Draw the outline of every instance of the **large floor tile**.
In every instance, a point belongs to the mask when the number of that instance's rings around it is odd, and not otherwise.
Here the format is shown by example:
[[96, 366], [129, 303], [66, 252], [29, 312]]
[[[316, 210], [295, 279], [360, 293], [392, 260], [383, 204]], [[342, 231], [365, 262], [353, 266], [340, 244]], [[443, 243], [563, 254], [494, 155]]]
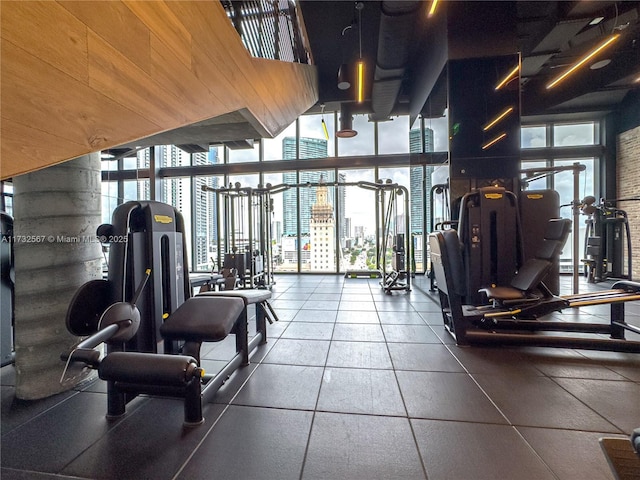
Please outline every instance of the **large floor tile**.
[[302, 307], [302, 311], [312, 310], [324, 312], [335, 310], [337, 312], [340, 302], [339, 300], [316, 300], [313, 296], [312, 299], [306, 301]]
[[352, 341], [375, 342], [384, 342], [385, 339], [381, 328], [379, 325], [367, 324], [356, 324], [336, 323], [333, 333], [333, 340], [338, 341]]
[[378, 369], [391, 369], [392, 365], [386, 344], [379, 342], [355, 342], [337, 341], [333, 340], [331, 344], [326, 364], [329, 367], [363, 368]]
[[396, 374], [405, 403], [410, 417], [447, 420], [492, 423], [507, 423], [505, 419], [477, 385], [468, 375], [458, 373], [396, 371]]
[[461, 362], [465, 369], [471, 373], [479, 373], [497, 375], [509, 374], [532, 375], [542, 375], [542, 372], [529, 362], [524, 354], [516, 350], [503, 348], [491, 348], [475, 347], [471, 348], [454, 346], [450, 347], [453, 355]]
[[435, 334], [431, 328], [425, 325], [390, 325], [382, 325], [386, 341], [389, 342], [414, 343], [441, 343], [439, 339]]
[[520, 426], [531, 426], [620, 433], [612, 424], [549, 378], [529, 375], [495, 375], [475, 374], [474, 377], [496, 405], [506, 416], [512, 424]]
[[447, 422], [431, 420], [414, 420], [412, 422], [421, 455], [422, 455], [429, 480], [496, 480], [500, 479], [527, 480], [551, 480], [556, 478], [550, 470], [518, 434], [513, 427], [502, 425], [493, 425], [476, 423]]
[[312, 413], [299, 411], [236, 406], [231, 406], [199, 446], [190, 460], [181, 471], [176, 479], [195, 480], [209, 480], [214, 478], [227, 479], [277, 480], [299, 479], [303, 464], [306, 444], [311, 426]]
[[299, 322], [293, 321], [286, 330], [282, 333], [281, 338], [309, 339], [310, 340], [331, 340], [334, 326], [334, 323], [320, 322]]
[[5, 468], [0, 468], [0, 477], [4, 480], [78, 480], [78, 477], [71, 477], [55, 474], [42, 473], [31, 471], [17, 470]]
[[397, 416], [407, 416], [393, 371], [386, 370], [332, 368], [326, 368], [324, 374], [317, 406], [317, 410], [337, 412]]
[[306, 480], [316, 479], [321, 480], [337, 479], [360, 480], [374, 480], [379, 479], [392, 480], [415, 480], [424, 479], [425, 475], [411, 431], [408, 420], [404, 418], [382, 417], [317, 412], [314, 419], [306, 460], [301, 479]]
[[374, 311], [338, 311], [336, 319], [336, 323], [348, 323], [371, 324], [379, 324], [379, 319], [377, 313]]
[[336, 318], [337, 314], [337, 310], [322, 310], [304, 309], [300, 309], [292, 321], [297, 322], [304, 322], [327, 323], [335, 323]]
[[592, 409], [612, 423], [625, 433], [630, 434], [632, 430], [640, 426], [640, 384], [627, 381], [617, 381], [560, 378], [553, 380]]
[[224, 406], [215, 404], [206, 405], [203, 411], [205, 422], [197, 427], [183, 428], [183, 401], [179, 399], [152, 398], [142, 406], [122, 420], [118, 425], [96, 442], [62, 470], [62, 474], [99, 480], [104, 479], [111, 480], [149, 478], [160, 480], [173, 478], [223, 411]]
[[375, 301], [376, 311], [383, 312], [396, 312], [400, 315], [415, 312], [415, 311], [412, 305], [406, 301], [397, 301], [393, 302], [387, 301]]
[[257, 406], [308, 410], [313, 410], [316, 404], [322, 378], [323, 369], [319, 367], [261, 364], [252, 375], [233, 401], [233, 404]]
[[600, 433], [525, 427], [517, 428], [526, 440], [560, 479], [567, 480], [609, 480], [613, 478], [611, 470], [598, 442], [599, 438], [608, 435]]
[[[77, 393], [38, 415], [31, 420], [3, 435], [1, 441], [2, 467], [23, 469], [53, 473], [59, 472], [90, 445], [97, 441], [120, 421], [108, 421], [105, 417], [107, 410], [107, 398], [105, 394], [85, 393]], [[131, 402], [126, 415], [130, 415], [147, 399], [141, 398]]]
[[395, 343], [389, 343], [388, 346], [393, 364], [395, 370], [403, 370], [431, 371], [452, 372], [465, 372], [460, 364], [450, 352], [448, 348], [443, 345], [437, 344]]
[[384, 311], [378, 310], [378, 315], [381, 324], [404, 324], [406, 325], [411, 324], [424, 325], [425, 323], [424, 319], [416, 312], [403, 312], [399, 313], [395, 311]]
[[366, 311], [375, 312], [376, 310], [375, 303], [372, 301], [341, 301], [339, 306], [339, 310], [344, 311]]
[[281, 338], [277, 342], [262, 362], [269, 363], [292, 365], [324, 366], [326, 362], [330, 343], [329, 341], [313, 340], [302, 340]]

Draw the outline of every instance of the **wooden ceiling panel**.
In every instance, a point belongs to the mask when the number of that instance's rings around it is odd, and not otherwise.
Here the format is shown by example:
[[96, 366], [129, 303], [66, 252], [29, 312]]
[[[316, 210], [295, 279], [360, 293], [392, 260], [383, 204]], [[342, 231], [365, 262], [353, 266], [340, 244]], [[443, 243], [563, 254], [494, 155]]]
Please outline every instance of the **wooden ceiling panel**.
[[7, 178], [99, 150], [111, 148], [237, 111], [246, 112], [247, 121], [266, 136], [275, 136], [317, 101], [316, 67], [251, 58], [217, 0], [180, 2], [103, 0], [90, 2], [26, 1], [2, 3], [1, 32], [3, 42], [1, 114], [3, 121], [1, 178]]
[[[84, 0], [76, 1], [67, 0], [59, 4], [72, 14], [90, 30], [100, 37], [114, 49], [127, 58], [141, 69], [150, 73], [150, 32], [146, 25], [123, 3], [114, 1], [109, 8], [96, 8], [95, 3]], [[56, 2], [46, 1], [55, 6]]]
[[152, 1], [142, 1], [138, 0], [130, 1], [125, 0], [124, 3], [147, 27], [151, 33], [161, 38], [164, 43], [170, 48], [179, 60], [187, 67], [191, 67], [191, 51], [192, 37], [187, 24], [183, 23], [164, 2]]
[[[57, 3], [49, 1], [26, 1], [22, 2], [12, 2], [10, 6], [2, 4], [2, 39], [19, 46], [34, 57], [43, 59], [56, 68], [81, 81], [87, 81], [87, 55], [86, 34], [87, 27], [80, 21]], [[6, 62], [3, 52], [2, 65]], [[37, 37], [37, 41], [33, 41], [33, 36]]]

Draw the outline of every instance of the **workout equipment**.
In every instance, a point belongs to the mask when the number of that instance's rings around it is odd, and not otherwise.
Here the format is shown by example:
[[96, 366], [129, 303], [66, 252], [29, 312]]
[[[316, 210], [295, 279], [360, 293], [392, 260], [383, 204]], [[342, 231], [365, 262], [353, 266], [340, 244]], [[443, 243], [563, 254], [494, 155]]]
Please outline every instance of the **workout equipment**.
[[5, 212], [0, 212], [0, 327], [0, 366], [4, 366], [13, 362], [14, 354], [13, 330], [14, 320], [14, 296], [13, 243], [13, 218]]
[[[408, 255], [410, 248], [409, 243], [410, 235], [408, 231], [409, 220], [408, 215], [408, 192], [405, 188], [392, 183], [390, 179], [384, 184], [380, 181], [375, 185], [394, 185], [390, 188], [375, 188], [378, 199], [378, 220], [379, 230], [377, 251], [378, 255], [377, 262], [382, 280], [379, 282], [386, 294], [398, 290], [410, 291], [408, 278], [410, 273], [409, 259]], [[399, 196], [404, 194], [405, 199], [403, 212], [399, 215], [398, 210]], [[391, 267], [389, 270], [388, 259], [389, 240], [391, 243]], [[406, 225], [401, 225], [403, 220]], [[359, 185], [366, 188], [367, 186]]]
[[218, 235], [217, 246], [217, 263], [227, 270], [219, 272], [226, 278], [221, 282], [228, 291], [233, 283], [230, 279], [234, 270], [237, 278], [234, 288], [271, 288], [273, 283], [272, 260], [272, 247], [270, 223], [270, 217], [273, 207], [269, 189], [258, 185], [258, 188], [244, 187], [238, 184], [223, 188], [214, 188], [202, 185], [203, 191], [215, 192], [219, 214], [216, 218], [217, 232], [224, 232], [224, 236]]
[[[625, 302], [640, 300], [640, 283], [625, 281], [616, 282], [610, 290], [593, 293], [564, 296], [553, 295], [541, 280], [552, 264], [552, 257], [556, 256], [566, 241], [570, 220], [550, 221], [547, 235], [538, 255], [525, 263], [508, 286], [488, 286], [484, 290], [492, 304], [479, 306], [465, 304], [464, 299], [467, 292], [462, 251], [456, 229], [432, 233], [429, 238], [434, 269], [437, 282], [444, 325], [459, 345], [481, 344], [524, 345], [605, 350], [640, 353], [640, 341], [625, 340], [625, 330], [640, 334], [640, 329], [625, 322], [624, 311]], [[560, 322], [540, 319], [548, 314], [568, 308], [610, 304], [610, 323], [588, 323]], [[545, 332], [578, 332], [589, 335], [576, 337], [561, 335], [550, 335]], [[604, 338], [597, 334], [608, 334], [610, 338]]]
[[[257, 346], [266, 342], [266, 321], [271, 322], [278, 317], [268, 303], [271, 293], [266, 290], [255, 290], [211, 292], [193, 297], [186, 267], [187, 261], [184, 245], [184, 225], [180, 213], [169, 205], [151, 201], [137, 201], [124, 203], [114, 211], [112, 225], [102, 225], [98, 231], [112, 239], [108, 280], [93, 280], [80, 288], [70, 304], [67, 315], [67, 330], [78, 336], [89, 336], [68, 353], [61, 355], [67, 363], [61, 383], [78, 376], [78, 368], [97, 368], [99, 377], [107, 382], [108, 418], [125, 414], [126, 404], [139, 394], [161, 395], [183, 398], [185, 425], [195, 425], [203, 422], [202, 403], [211, 400], [220, 387], [236, 369], [249, 363], [250, 354]], [[223, 369], [215, 375], [206, 375], [200, 364], [201, 343], [222, 341], [231, 333], [235, 333], [236, 353]], [[256, 334], [250, 341], [248, 335], [248, 308], [255, 305]], [[95, 348], [104, 342], [108, 346], [103, 359]]]
[[[601, 282], [608, 278], [631, 279], [632, 268], [631, 240], [627, 212], [611, 205], [614, 201], [609, 201], [602, 199], [596, 206], [596, 199], [591, 195], [582, 200], [581, 212], [589, 217], [586, 222], [584, 256], [585, 274], [589, 282]], [[625, 271], [625, 247], [626, 249], [626, 274]]]
[[[382, 278], [381, 286], [386, 293], [390, 293], [395, 290], [410, 291], [411, 263], [409, 259], [410, 245], [409, 191], [405, 187], [389, 181], [383, 182], [379, 179], [376, 183], [364, 181], [354, 182], [329, 182], [290, 184], [266, 185], [272, 195], [293, 188], [303, 188], [336, 186], [341, 187], [354, 186], [376, 192], [376, 247], [377, 251], [376, 264], [376, 271], [368, 272], [356, 270], [348, 270], [344, 273], [346, 278]], [[385, 255], [390, 238], [392, 224], [394, 227], [393, 231], [396, 235], [394, 249], [396, 267], [403, 266], [402, 270], [388, 269]], [[398, 195], [404, 195], [404, 206], [402, 211], [398, 214], [397, 201]]]
[[522, 236], [517, 197], [511, 192], [506, 191], [503, 187], [484, 187], [464, 195], [460, 203], [460, 212], [458, 226], [460, 240], [464, 246], [463, 251], [467, 290], [464, 295], [465, 303], [476, 304], [482, 301], [478, 291], [481, 287], [492, 284], [506, 284], [515, 273], [524, 260], [523, 246], [519, 240]]
[[636, 428], [628, 438], [612, 437], [603, 437], [599, 439], [600, 445], [615, 476], [616, 480], [628, 480], [640, 478], [640, 428]]

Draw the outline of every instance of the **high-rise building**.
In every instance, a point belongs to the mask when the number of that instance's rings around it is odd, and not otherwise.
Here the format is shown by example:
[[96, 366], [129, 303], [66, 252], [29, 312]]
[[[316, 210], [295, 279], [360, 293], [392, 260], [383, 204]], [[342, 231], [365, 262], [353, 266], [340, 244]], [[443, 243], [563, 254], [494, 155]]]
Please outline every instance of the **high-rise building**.
[[316, 200], [311, 208], [310, 229], [310, 237], [311, 271], [336, 271], [335, 230], [335, 220], [333, 210], [333, 206], [328, 201], [328, 188], [323, 185], [314, 188], [315, 192]]
[[[421, 165], [420, 167], [411, 167], [410, 172], [410, 206], [411, 228], [411, 233], [424, 233], [422, 224], [423, 216], [423, 199], [427, 198], [427, 212], [425, 229], [429, 229], [430, 219], [430, 213], [428, 209], [428, 198], [431, 188], [431, 176], [429, 173], [431, 167], [427, 167], [427, 174], [423, 180], [423, 169]], [[423, 153], [423, 146], [419, 128], [417, 129], [411, 129], [409, 133], [409, 139], [410, 153]], [[424, 152], [434, 152], [434, 131], [429, 128], [424, 128]]]
[[[297, 222], [296, 213], [297, 197], [300, 201], [300, 233], [304, 235], [310, 233], [309, 224], [311, 213], [311, 207], [315, 202], [315, 188], [302, 188], [283, 191], [283, 235], [297, 235]], [[327, 140], [301, 137], [299, 143], [299, 158], [327, 158]], [[326, 182], [333, 182], [335, 179], [332, 171], [301, 171], [297, 180], [295, 172], [284, 172], [283, 177], [283, 183], [287, 184], [304, 183], [318, 183], [322, 177]], [[296, 137], [284, 137], [283, 142], [283, 157], [287, 160], [296, 159]], [[329, 193], [329, 199], [332, 204], [334, 199], [333, 189]]]
[[[216, 256], [214, 250], [217, 245], [217, 234], [216, 217], [218, 213], [216, 202], [216, 195], [210, 192], [206, 192], [202, 190], [202, 186], [206, 186], [212, 188], [218, 188], [218, 177], [195, 177], [195, 185], [194, 190], [195, 196], [193, 209], [194, 209], [195, 230], [193, 234], [195, 242], [195, 250], [192, 261], [193, 270], [209, 270], [211, 266], [210, 258]], [[210, 148], [209, 152], [196, 153], [192, 154], [192, 165], [205, 165], [218, 163], [218, 148]]]

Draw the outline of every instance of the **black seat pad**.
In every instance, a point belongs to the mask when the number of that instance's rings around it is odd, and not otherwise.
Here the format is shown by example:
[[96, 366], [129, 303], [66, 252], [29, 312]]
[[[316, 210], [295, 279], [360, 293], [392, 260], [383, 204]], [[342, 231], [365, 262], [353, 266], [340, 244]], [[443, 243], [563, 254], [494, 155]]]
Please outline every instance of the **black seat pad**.
[[201, 342], [210, 341], [214, 342], [223, 340], [231, 331], [235, 323], [245, 307], [243, 299], [230, 297], [199, 295], [187, 300], [173, 313], [167, 319], [160, 328], [161, 333], [166, 340], [181, 340]]
[[196, 297], [225, 297], [232, 298], [230, 297], [240, 298], [244, 301], [245, 305], [263, 302], [271, 298], [271, 293], [269, 290], [257, 289], [251, 289], [247, 290], [234, 290], [214, 292], [203, 292]]

